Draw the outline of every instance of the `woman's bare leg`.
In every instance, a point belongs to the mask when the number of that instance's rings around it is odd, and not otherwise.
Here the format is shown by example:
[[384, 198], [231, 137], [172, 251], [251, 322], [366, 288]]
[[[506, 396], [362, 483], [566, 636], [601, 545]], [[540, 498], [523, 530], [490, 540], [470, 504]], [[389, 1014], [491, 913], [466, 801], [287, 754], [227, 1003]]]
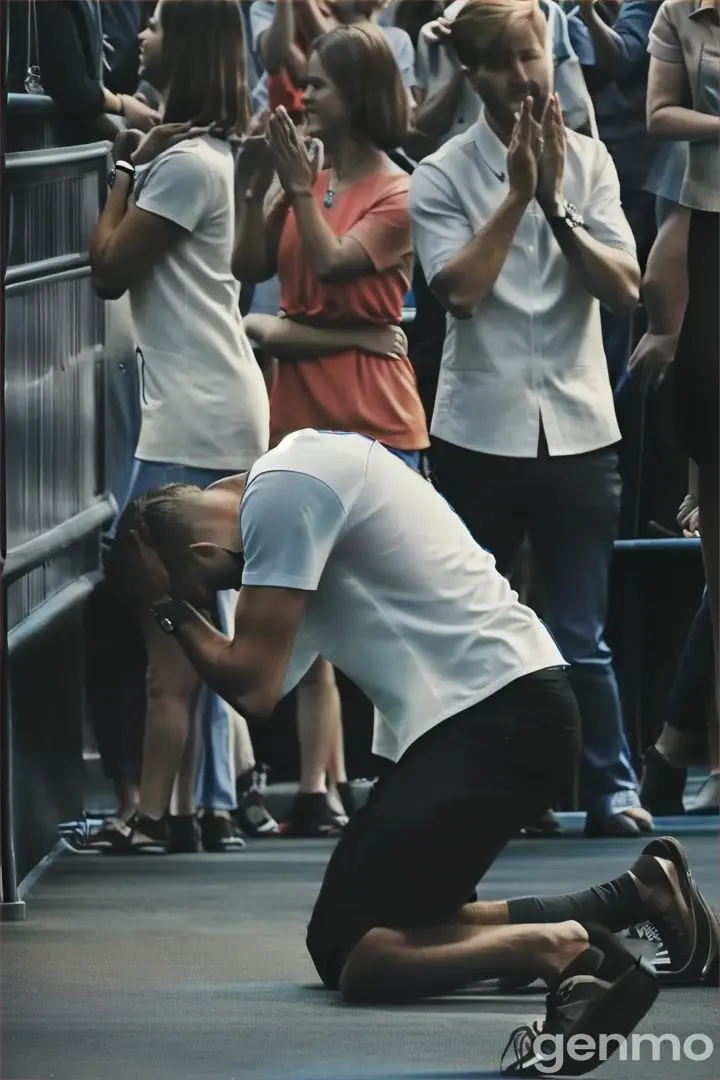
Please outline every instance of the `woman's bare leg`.
[[198, 677], [177, 642], [158, 627], [150, 616], [143, 621], [148, 659], [146, 678], [147, 700], [142, 773], [137, 811], [140, 816], [159, 819], [168, 811], [174, 782], [182, 762], [189, 736], [200, 684]]
[[136, 810], [139, 794], [139, 780], [135, 778], [128, 778], [124, 777], [115, 781], [113, 785], [117, 802], [117, 811], [114, 818], [118, 821], [123, 822], [128, 820]]
[[340, 699], [336, 686], [337, 698], [337, 721], [334, 725], [333, 738], [327, 773], [329, 783], [334, 787], [339, 783], [347, 783], [347, 778]]
[[256, 764], [255, 754], [251, 736], [245, 718], [233, 711], [231, 729], [232, 751], [231, 759], [234, 763], [235, 774], [236, 778], [254, 769]]
[[196, 802], [196, 776], [200, 729], [199, 719], [196, 708], [191, 717], [188, 735], [177, 775], [175, 780], [171, 802], [171, 813], [180, 816], [190, 816], [195, 815], [197, 809]]
[[317, 794], [327, 792], [327, 776], [333, 756], [337, 751], [338, 737], [342, 743], [341, 706], [333, 666], [319, 657], [299, 686], [297, 694], [297, 725], [301, 761], [300, 792]]

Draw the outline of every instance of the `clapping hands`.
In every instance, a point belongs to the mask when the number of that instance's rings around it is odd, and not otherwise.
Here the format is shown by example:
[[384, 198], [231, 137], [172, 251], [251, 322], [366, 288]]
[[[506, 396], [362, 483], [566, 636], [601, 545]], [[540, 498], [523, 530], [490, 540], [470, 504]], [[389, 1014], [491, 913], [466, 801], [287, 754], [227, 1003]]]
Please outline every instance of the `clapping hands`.
[[317, 140], [312, 140], [309, 147], [304, 142], [284, 107], [280, 106], [271, 116], [268, 125], [268, 140], [276, 171], [285, 192], [290, 196], [309, 194], [312, 190], [318, 171], [322, 164], [323, 156], [322, 144]]
[[511, 188], [526, 202], [536, 198], [545, 211], [552, 213], [562, 197], [562, 184], [565, 162], [565, 129], [558, 94], [553, 94], [548, 99], [539, 122], [533, 115], [534, 100], [530, 95], [526, 98], [517, 116], [508, 151], [508, 175]]

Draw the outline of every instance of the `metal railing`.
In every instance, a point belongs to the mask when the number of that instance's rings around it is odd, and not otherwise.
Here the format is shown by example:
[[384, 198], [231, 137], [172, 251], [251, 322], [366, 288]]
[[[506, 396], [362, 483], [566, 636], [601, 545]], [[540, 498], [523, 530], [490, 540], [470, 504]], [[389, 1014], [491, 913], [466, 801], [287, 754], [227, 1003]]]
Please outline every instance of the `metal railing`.
[[[89, 588], [86, 577], [100, 566], [100, 536], [115, 516], [116, 505], [106, 492], [104, 465], [105, 374], [104, 369], [104, 306], [91, 289], [88, 242], [105, 194], [108, 143], [70, 147], [49, 147], [6, 154], [4, 165], [5, 272], [3, 363], [3, 516], [2, 557], [3, 653], [3, 705], [0, 732], [0, 918], [23, 918], [24, 906], [18, 896], [13, 819], [14, 798], [13, 657], [17, 648], [42, 633], [50, 620], [58, 620]], [[49, 99], [27, 95], [9, 95], [7, 118], [19, 131], [18, 118], [50, 120], [54, 109]]]

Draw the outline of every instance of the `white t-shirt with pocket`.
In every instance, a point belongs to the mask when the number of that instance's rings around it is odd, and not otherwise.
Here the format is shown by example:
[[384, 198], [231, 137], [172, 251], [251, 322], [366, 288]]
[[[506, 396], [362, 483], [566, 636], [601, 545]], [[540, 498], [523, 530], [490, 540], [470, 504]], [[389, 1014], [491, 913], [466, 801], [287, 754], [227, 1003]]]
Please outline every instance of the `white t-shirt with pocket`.
[[139, 372], [142, 420], [137, 459], [219, 470], [248, 469], [269, 446], [269, 405], [265, 382], [244, 331], [239, 308], [239, 285], [232, 276], [231, 263], [234, 234], [234, 159], [229, 143], [204, 135], [171, 148], [139, 172], [133, 199], [139, 208], [179, 224], [187, 233], [130, 291]]

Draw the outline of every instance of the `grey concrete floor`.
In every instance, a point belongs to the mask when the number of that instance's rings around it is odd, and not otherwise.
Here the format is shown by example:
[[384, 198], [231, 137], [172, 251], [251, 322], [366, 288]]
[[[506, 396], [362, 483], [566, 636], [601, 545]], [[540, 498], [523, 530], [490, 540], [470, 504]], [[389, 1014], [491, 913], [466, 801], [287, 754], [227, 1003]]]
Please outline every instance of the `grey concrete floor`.
[[[328, 842], [272, 840], [253, 843], [238, 855], [125, 859], [62, 855], [28, 894], [28, 922], [1, 927], [1, 1075], [4, 1080], [247, 1080], [254, 1078], [387, 1076], [396, 1073], [495, 1077], [504, 1043], [516, 1024], [543, 1016], [543, 998], [538, 991], [499, 996], [484, 989], [401, 1008], [352, 1008], [322, 990], [304, 948], [304, 929], [331, 848]], [[618, 875], [628, 867], [641, 846], [633, 841], [585, 841], [573, 838], [544, 841], [517, 841], [509, 847], [483, 883], [481, 896], [491, 898], [574, 890]], [[720, 1074], [720, 1042], [718, 990], [664, 990], [642, 1026], [643, 1033], [711, 1037], [716, 1049], [708, 1061], [673, 1060], [669, 1044], [654, 1063], [649, 1047], [638, 1062], [611, 1061], [592, 1075], [624, 1080], [715, 1080]], [[683, 836], [696, 877], [713, 903], [718, 905], [718, 837], [714, 834]]]

